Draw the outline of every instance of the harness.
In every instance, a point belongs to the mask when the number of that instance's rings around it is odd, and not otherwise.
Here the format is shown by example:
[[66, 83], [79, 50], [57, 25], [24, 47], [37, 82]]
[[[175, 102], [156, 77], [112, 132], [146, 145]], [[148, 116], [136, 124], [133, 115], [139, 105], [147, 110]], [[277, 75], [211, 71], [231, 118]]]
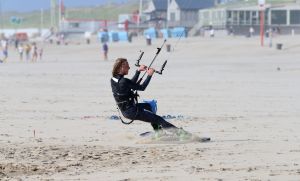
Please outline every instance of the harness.
[[[114, 97], [123, 97], [127, 98], [127, 100], [119, 101], [119, 102], [116, 100], [117, 107], [116, 107], [118, 111], [119, 116], [118, 116], [122, 123], [127, 125], [131, 124], [134, 120], [133, 118], [131, 121], [127, 122], [124, 121], [121, 116], [122, 115], [120, 109], [120, 107], [124, 107], [131, 106], [133, 103], [134, 107], [138, 102], [138, 101], [137, 97], [140, 96], [136, 93], [132, 93], [131, 95], [126, 94], [114, 93]], [[117, 83], [119, 84], [119, 81], [122, 79], [120, 78], [118, 79], [114, 77], [112, 77], [112, 80]], [[134, 117], [136, 117], [138, 113], [139, 112], [137, 106], [136, 108], [136, 112]]]

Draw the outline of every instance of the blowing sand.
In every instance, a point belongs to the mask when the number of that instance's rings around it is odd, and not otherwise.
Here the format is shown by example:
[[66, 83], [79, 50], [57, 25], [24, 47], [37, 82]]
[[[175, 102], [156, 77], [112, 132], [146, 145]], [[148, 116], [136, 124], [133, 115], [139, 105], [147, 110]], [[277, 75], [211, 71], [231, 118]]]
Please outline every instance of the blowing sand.
[[[111, 70], [114, 60], [118, 57], [128, 57], [131, 67], [131, 76], [135, 69], [134, 64], [139, 55], [139, 50], [144, 50], [145, 54], [141, 63], [149, 64], [163, 40], [154, 40], [152, 47], [146, 46], [145, 39], [133, 39], [133, 43], [117, 43], [109, 44], [109, 61], [102, 60], [101, 45], [94, 43], [90, 45], [80, 44], [71, 44], [67, 46], [44, 45], [44, 59], [36, 63], [20, 62], [11, 47], [8, 63], [0, 64], [0, 180], [184, 180], [300, 180], [300, 174], [300, 61], [300, 37], [276, 37], [272, 48], [259, 46], [259, 38], [231, 37], [218, 37], [212, 38], [204, 37], [182, 39], [172, 54], [163, 51], [153, 66], [158, 69], [165, 59], [170, 59], [162, 76], [156, 74], [145, 92], [140, 92], [141, 99], [158, 99], [158, 115], [183, 115], [183, 119], [175, 119], [169, 120], [174, 124], [200, 136], [209, 136], [213, 140], [208, 143], [166, 144], [138, 144], [140, 133], [151, 130], [151, 125], [137, 121], [127, 127], [118, 120], [110, 120], [110, 116], [118, 114], [116, 110], [110, 87]], [[276, 50], [275, 45], [283, 42], [283, 50]], [[177, 40], [171, 38], [168, 42], [174, 48]]]

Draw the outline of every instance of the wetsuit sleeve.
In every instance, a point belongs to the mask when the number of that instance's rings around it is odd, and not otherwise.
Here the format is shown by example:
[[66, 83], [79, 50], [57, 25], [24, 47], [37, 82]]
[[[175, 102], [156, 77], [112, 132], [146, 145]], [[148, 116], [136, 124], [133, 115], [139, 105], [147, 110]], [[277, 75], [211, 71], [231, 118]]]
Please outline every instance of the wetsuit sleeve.
[[125, 84], [131, 89], [140, 91], [144, 91], [150, 82], [150, 81], [152, 77], [153, 76], [150, 76], [148, 75], [144, 82], [142, 82], [144, 83], [140, 85], [140, 84], [130, 81], [132, 80], [126, 79], [128, 80], [124, 79], [126, 80]]
[[131, 80], [131, 81], [136, 83], [138, 80], [139, 74], [140, 76], [140, 71], [137, 70], [135, 74]]

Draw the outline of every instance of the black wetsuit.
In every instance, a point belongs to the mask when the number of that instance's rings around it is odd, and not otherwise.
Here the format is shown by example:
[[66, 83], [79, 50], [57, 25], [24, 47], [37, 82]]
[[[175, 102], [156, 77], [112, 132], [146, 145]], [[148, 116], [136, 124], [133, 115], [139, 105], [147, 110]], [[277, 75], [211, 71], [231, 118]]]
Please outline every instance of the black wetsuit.
[[150, 104], [146, 103], [137, 103], [137, 95], [133, 92], [136, 90], [140, 91], [144, 91], [148, 85], [150, 81], [152, 76], [148, 76], [142, 84], [137, 83], [140, 72], [136, 71], [135, 75], [131, 80], [126, 78], [122, 75], [117, 75], [111, 79], [111, 85], [113, 94], [116, 102], [124, 117], [128, 119], [135, 120], [139, 120], [151, 123], [152, 127], [156, 130], [162, 128], [175, 128], [175, 126], [170, 123], [166, 121], [161, 117], [157, 115], [152, 112]]

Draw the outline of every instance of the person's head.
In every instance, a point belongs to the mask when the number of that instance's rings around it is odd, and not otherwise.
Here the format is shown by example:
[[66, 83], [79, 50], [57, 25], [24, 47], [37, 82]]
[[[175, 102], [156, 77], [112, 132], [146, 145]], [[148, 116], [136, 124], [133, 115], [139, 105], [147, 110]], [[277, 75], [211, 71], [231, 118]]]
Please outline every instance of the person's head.
[[114, 64], [112, 72], [112, 76], [115, 76], [119, 74], [122, 75], [127, 75], [130, 68], [130, 67], [128, 63], [127, 59], [123, 58], [118, 58]]

